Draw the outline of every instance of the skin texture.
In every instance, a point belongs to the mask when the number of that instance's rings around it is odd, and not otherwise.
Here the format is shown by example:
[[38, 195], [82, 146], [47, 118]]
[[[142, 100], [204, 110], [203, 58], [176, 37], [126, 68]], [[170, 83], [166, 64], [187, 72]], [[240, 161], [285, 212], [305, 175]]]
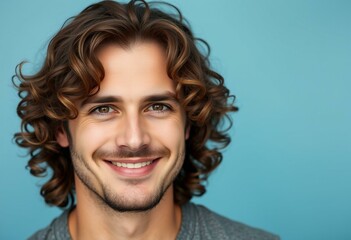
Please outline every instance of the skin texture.
[[[175, 89], [174, 82], [167, 76], [165, 52], [159, 45], [153, 42], [139, 42], [125, 48], [115, 45], [108, 45], [102, 48], [98, 54], [105, 71], [105, 76], [100, 86], [100, 90], [95, 96], [77, 104], [79, 114], [77, 118], [68, 122], [69, 134], [62, 128], [57, 134], [57, 140], [62, 147], [70, 147], [75, 174], [75, 186], [77, 197], [77, 206], [71, 213], [69, 219], [69, 228], [73, 239], [175, 239], [180, 226], [180, 208], [173, 203], [173, 181], [180, 170], [184, 160], [185, 144], [189, 131], [186, 127], [186, 122], [184, 110], [175, 97]], [[114, 166], [111, 162], [118, 163], [138, 163], [153, 161], [150, 165], [136, 169]]]

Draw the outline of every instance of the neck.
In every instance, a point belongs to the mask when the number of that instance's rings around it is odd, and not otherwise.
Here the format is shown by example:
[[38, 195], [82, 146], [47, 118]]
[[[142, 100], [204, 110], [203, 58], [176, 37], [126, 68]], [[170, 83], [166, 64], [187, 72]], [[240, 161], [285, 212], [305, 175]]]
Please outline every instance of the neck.
[[106, 240], [113, 239], [119, 240], [130, 239], [140, 239], [144, 240], [153, 239], [175, 239], [180, 228], [181, 222], [181, 212], [180, 207], [175, 204], [173, 198], [173, 186], [171, 185], [165, 193], [159, 204], [151, 210], [143, 212], [118, 212], [114, 210], [106, 205], [96, 202], [97, 200], [92, 197], [93, 193], [89, 192], [86, 188], [81, 188], [77, 189], [77, 206], [71, 213], [69, 217], [69, 229], [72, 239], [77, 240], [102, 239]]

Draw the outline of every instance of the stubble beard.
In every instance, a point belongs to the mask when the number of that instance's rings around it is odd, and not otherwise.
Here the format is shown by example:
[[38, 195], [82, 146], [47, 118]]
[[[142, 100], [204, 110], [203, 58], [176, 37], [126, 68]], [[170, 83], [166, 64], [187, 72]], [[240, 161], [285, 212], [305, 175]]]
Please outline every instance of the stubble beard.
[[[92, 180], [92, 176], [96, 176], [83, 156], [72, 147], [71, 150], [71, 156], [74, 169], [76, 175], [89, 191], [91, 195], [97, 202], [100, 206], [110, 208], [117, 212], [123, 213], [128, 212], [132, 213], [145, 212], [151, 210], [159, 204], [166, 192], [173, 183], [180, 171], [183, 164], [185, 153], [181, 151], [177, 158], [177, 162], [175, 171], [172, 171], [172, 175], [163, 182], [158, 183], [158, 185], [149, 196], [146, 196], [142, 199], [137, 199], [138, 197], [134, 195], [133, 201], [127, 196], [120, 195], [111, 187], [106, 184], [101, 185], [102, 192], [100, 194]], [[126, 181], [124, 184], [131, 188], [136, 185], [141, 181], [135, 180]], [[97, 151], [96, 157], [104, 154], [104, 152], [100, 153]]]

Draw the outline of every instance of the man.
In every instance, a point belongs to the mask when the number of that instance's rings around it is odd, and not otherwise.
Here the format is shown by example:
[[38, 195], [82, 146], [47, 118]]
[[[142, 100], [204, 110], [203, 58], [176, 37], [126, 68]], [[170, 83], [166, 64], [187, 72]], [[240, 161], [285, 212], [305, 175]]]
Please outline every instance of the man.
[[[222, 155], [218, 150], [228, 145], [231, 139], [218, 125], [229, 113], [238, 109], [227, 100], [231, 97], [220, 75], [209, 68], [208, 60], [196, 47], [196, 40], [180, 15], [172, 16], [142, 1], [132, 1], [126, 5], [110, 1], [104, 1], [90, 6], [68, 22], [51, 40], [43, 67], [33, 76], [24, 76], [19, 65], [17, 75], [21, 82], [18, 87], [22, 99], [18, 106], [18, 113], [22, 120], [22, 132], [15, 135], [18, 145], [29, 148], [31, 158], [27, 164], [33, 176], [41, 176], [47, 172], [47, 167], [52, 168], [52, 178], [40, 189], [46, 203], [66, 209], [63, 214], [54, 220], [48, 227], [35, 233], [30, 239], [245, 239], [277, 239], [277, 237], [265, 232], [225, 218], [205, 208], [188, 202], [195, 195], [201, 195], [206, 191], [203, 183], [211, 172], [221, 163]], [[211, 140], [211, 147], [206, 145]]]

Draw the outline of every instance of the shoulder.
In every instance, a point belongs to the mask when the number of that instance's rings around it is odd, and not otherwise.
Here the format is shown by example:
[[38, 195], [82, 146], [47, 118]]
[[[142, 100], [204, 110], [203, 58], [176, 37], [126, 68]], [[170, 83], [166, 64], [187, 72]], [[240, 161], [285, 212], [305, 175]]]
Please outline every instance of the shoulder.
[[[186, 239], [228, 239], [233, 240], [237, 239], [244, 240], [275, 240], [279, 239], [279, 237], [260, 229], [252, 227], [242, 223], [235, 221], [231, 220], [212, 211], [203, 206], [194, 204], [192, 203], [188, 203], [182, 207], [183, 215], [183, 219], [186, 223], [188, 232]], [[188, 234], [192, 231], [193, 237], [191, 238]]]
[[61, 215], [56, 218], [46, 227], [36, 232], [31, 236], [27, 239], [30, 240], [69, 240], [71, 239], [69, 234], [68, 227], [67, 222], [68, 224], [68, 218], [69, 210], [65, 210]]

